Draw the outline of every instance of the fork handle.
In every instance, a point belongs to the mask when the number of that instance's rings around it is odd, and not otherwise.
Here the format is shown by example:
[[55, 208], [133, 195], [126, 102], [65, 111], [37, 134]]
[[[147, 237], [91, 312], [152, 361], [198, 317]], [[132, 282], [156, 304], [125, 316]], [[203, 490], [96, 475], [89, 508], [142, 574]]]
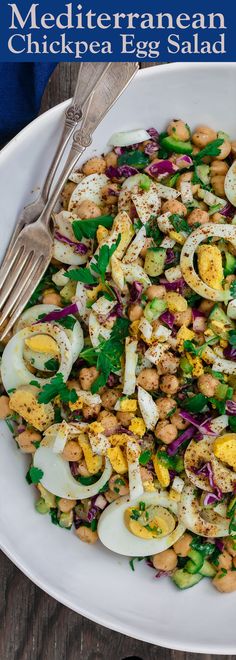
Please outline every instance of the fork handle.
[[43, 212], [40, 217], [40, 221], [47, 226], [50, 224], [51, 215], [60, 194], [69, 176], [73, 170], [79, 158], [83, 153], [87, 147], [91, 144], [92, 140], [92, 135], [81, 128], [74, 133], [72, 146], [69, 153], [66, 163], [59, 177], [52, 193], [49, 199], [46, 204]]
[[57, 169], [67, 145], [72, 135], [75, 128], [79, 123], [82, 117], [82, 110], [80, 105], [72, 103], [69, 107], [66, 112], [66, 117], [62, 134], [54, 157], [49, 170], [48, 174], [46, 178], [41, 192], [43, 200], [46, 202], [48, 200], [50, 191]]

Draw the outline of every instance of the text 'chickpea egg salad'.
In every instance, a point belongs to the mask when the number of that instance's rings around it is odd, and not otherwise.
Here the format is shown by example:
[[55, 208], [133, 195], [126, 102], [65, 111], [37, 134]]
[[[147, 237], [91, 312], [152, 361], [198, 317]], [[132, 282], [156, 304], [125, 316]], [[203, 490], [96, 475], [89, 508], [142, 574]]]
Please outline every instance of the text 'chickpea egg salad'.
[[52, 262], [13, 330], [2, 343], [0, 417], [6, 420], [21, 451], [32, 456], [26, 478], [37, 494], [36, 509], [39, 514], [49, 513], [53, 523], [68, 529], [72, 527], [81, 541], [94, 544], [98, 539], [111, 551], [129, 557], [132, 570], [136, 559], [143, 560], [155, 570], [155, 576], [169, 576], [177, 587], [185, 590], [208, 576], [219, 591], [228, 592], [236, 588], [236, 145], [226, 133], [201, 124], [192, 133], [183, 120], [172, 120], [163, 134], [152, 128], [113, 134], [109, 142], [110, 152], [93, 157], [68, 179], [62, 194], [62, 210], [53, 216], [55, 230]]

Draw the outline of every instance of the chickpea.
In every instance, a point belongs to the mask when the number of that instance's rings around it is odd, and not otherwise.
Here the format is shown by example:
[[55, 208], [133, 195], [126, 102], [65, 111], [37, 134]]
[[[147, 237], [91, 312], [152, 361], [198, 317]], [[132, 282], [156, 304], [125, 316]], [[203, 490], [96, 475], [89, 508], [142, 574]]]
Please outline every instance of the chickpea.
[[224, 161], [214, 160], [211, 162], [210, 169], [210, 173], [211, 177], [212, 177], [216, 175], [226, 175], [227, 172], [229, 168], [228, 164]]
[[91, 158], [84, 164], [82, 168], [83, 172], [86, 176], [97, 173], [100, 174], [104, 173], [107, 167], [105, 158], [101, 156], [96, 156]]
[[77, 214], [80, 219], [85, 219], [96, 218], [102, 215], [100, 208], [92, 201], [88, 200], [85, 200], [78, 205], [77, 205], [75, 210]]
[[179, 386], [179, 382], [177, 377], [173, 375], [169, 374], [167, 374], [161, 378], [160, 388], [163, 393], [170, 395], [176, 394], [178, 390]]
[[177, 200], [166, 200], [162, 205], [162, 209], [161, 209], [163, 213], [169, 212], [172, 214], [177, 214], [184, 217], [187, 215], [187, 209], [185, 205], [179, 201]]
[[105, 156], [106, 166], [107, 168], [111, 166], [113, 167], [117, 167], [117, 162], [118, 158], [117, 154], [113, 151], [109, 151]]
[[230, 284], [234, 281], [236, 280], [236, 276], [232, 274], [233, 275], [227, 275], [225, 279], [225, 283], [226, 281], [229, 285]]
[[106, 499], [108, 503], [112, 503], [114, 501], [120, 496], [119, 493], [116, 493], [110, 490], [109, 490], [104, 493]]
[[196, 128], [196, 129], [192, 136], [192, 140], [194, 144], [195, 145], [201, 149], [202, 149], [208, 144], [214, 140], [217, 139], [217, 133], [211, 128], [205, 125], [201, 125]]
[[222, 575], [222, 571], [219, 571], [212, 581], [212, 583], [217, 589], [219, 591], [223, 593], [228, 593], [232, 592], [236, 590], [236, 571], [230, 571], [230, 570], [224, 575]]
[[135, 321], [141, 318], [143, 311], [142, 306], [137, 303], [133, 303], [135, 304], [130, 305], [128, 311], [128, 315], [131, 322]]
[[190, 227], [197, 223], [201, 224], [201, 225], [206, 223], [209, 222], [209, 216], [208, 212], [198, 208], [194, 208], [189, 215], [187, 220]]
[[215, 303], [211, 301], [207, 300], [203, 300], [200, 304], [199, 309], [201, 311], [208, 316], [210, 312], [214, 306]]
[[25, 431], [16, 436], [16, 440], [19, 446], [19, 447], [23, 453], [27, 453], [34, 454], [36, 450], [36, 448], [34, 444], [33, 443], [41, 440], [41, 435], [39, 432], [26, 429]]
[[129, 491], [129, 487], [127, 482], [128, 481], [124, 479], [124, 477], [118, 474], [112, 475], [109, 481], [109, 489], [118, 496], [128, 495]]
[[9, 397], [5, 395], [1, 395], [3, 396], [0, 396], [0, 419], [2, 419], [2, 420], [9, 416], [11, 413], [11, 411], [9, 407]]
[[159, 418], [160, 420], [164, 420], [170, 413], [172, 411], [176, 408], [176, 403], [174, 399], [170, 398], [161, 398], [156, 401], [157, 408], [159, 413]]
[[97, 418], [98, 415], [101, 409], [101, 405], [99, 404], [92, 405], [84, 404], [82, 410], [83, 416], [86, 421], [91, 419], [93, 418]]
[[151, 368], [147, 367], [149, 368], [144, 368], [139, 374], [136, 381], [138, 386], [139, 385], [145, 389], [145, 390], [150, 391], [158, 389], [159, 381], [159, 376], [157, 371], [155, 368]]
[[236, 140], [234, 141], [232, 141], [231, 144], [231, 153], [234, 159], [235, 157], [236, 159]]
[[151, 472], [145, 467], [141, 467], [140, 470], [140, 471], [142, 482], [146, 482], [151, 483], [153, 482], [153, 476]]
[[189, 426], [189, 422], [183, 419], [180, 414], [180, 409], [177, 409], [171, 417], [171, 423], [175, 425], [176, 426], [178, 430], [184, 430]]
[[214, 397], [216, 389], [219, 383], [219, 381], [214, 377], [210, 374], [202, 374], [198, 379], [198, 387], [200, 392], [207, 397]]
[[[236, 556], [236, 544], [234, 540], [230, 537], [229, 536], [226, 540], [225, 545], [227, 551], [231, 556], [235, 558]], [[235, 544], [235, 548], [234, 546]]]
[[113, 434], [117, 428], [117, 420], [115, 415], [110, 412], [106, 410], [104, 410], [99, 413], [98, 417], [98, 421], [102, 423], [103, 426], [105, 431], [111, 431]]
[[155, 429], [155, 436], [160, 440], [166, 444], [168, 444], [175, 440], [178, 434], [178, 432], [176, 426], [168, 421], [169, 420], [164, 420], [159, 422], [158, 422]]
[[219, 555], [218, 560], [217, 570], [222, 569], [222, 568], [228, 570], [231, 568], [232, 564], [232, 556], [225, 550]]
[[172, 548], [170, 548], [157, 554], [153, 555], [152, 560], [154, 568], [158, 570], [169, 571], [171, 571], [175, 569], [177, 565], [177, 556], [175, 552]]
[[182, 327], [183, 325], [187, 327], [192, 323], [192, 310], [190, 307], [186, 310], [182, 312], [175, 312], [174, 315], [174, 322], [177, 327]]
[[146, 290], [146, 292], [145, 292], [149, 300], [153, 300], [155, 298], [161, 299], [165, 297], [166, 291], [165, 287], [161, 285], [150, 285]]
[[87, 368], [85, 367], [80, 370], [79, 376], [81, 387], [83, 390], [88, 391], [90, 390], [93, 383], [96, 379], [99, 373], [94, 365], [93, 367]]
[[59, 501], [58, 506], [59, 510], [64, 513], [69, 513], [73, 509], [76, 504], [76, 500], [70, 500], [63, 498], [62, 497]]
[[225, 175], [216, 175], [212, 177], [211, 178], [211, 183], [215, 194], [221, 197], [225, 197], [225, 188], [224, 190]]
[[91, 544], [93, 544], [98, 540], [98, 536], [97, 531], [92, 531], [92, 529], [83, 525], [81, 525], [76, 531], [75, 529], [75, 534], [79, 537], [81, 541]]
[[163, 356], [160, 361], [158, 367], [158, 371], [160, 375], [163, 375], [168, 373], [172, 374], [176, 372], [178, 368], [179, 364], [179, 358], [176, 357], [169, 352], [167, 350]]
[[131, 422], [131, 421], [135, 415], [134, 413], [130, 412], [126, 412], [118, 411], [116, 417], [117, 417], [117, 421], [123, 426], [128, 428]]
[[50, 292], [52, 293], [45, 293], [42, 299], [42, 303], [45, 304], [51, 304], [57, 306], [61, 306], [61, 298], [59, 294], [55, 292]]
[[67, 385], [68, 389], [72, 389], [79, 390], [81, 386], [80, 385], [79, 381], [75, 379], [72, 379], [67, 381]]
[[[180, 175], [176, 183], [176, 189], [179, 191], [181, 191], [181, 183], [184, 182], [191, 182], [193, 177], [193, 172], [187, 172]], [[192, 194], [195, 195], [199, 188], [199, 184], [192, 184], [191, 188], [192, 190]]]
[[77, 441], [71, 440], [69, 440], [66, 444], [63, 451], [61, 455], [64, 460], [69, 461], [80, 461], [83, 455], [82, 449], [81, 448]]
[[76, 186], [76, 185], [74, 182], [70, 181], [68, 181], [65, 185], [62, 191], [61, 196], [62, 201], [63, 209], [67, 210], [68, 208], [70, 198]]
[[146, 257], [147, 251], [153, 244], [153, 239], [151, 237], [147, 237], [149, 238], [146, 238], [145, 243], [140, 253], [140, 256], [144, 259]]
[[226, 159], [229, 155], [231, 151], [231, 144], [229, 140], [224, 140], [223, 144], [220, 146], [219, 147], [220, 152], [218, 156], [216, 156], [216, 160], [222, 160]]
[[90, 474], [87, 468], [85, 460], [83, 460], [79, 463], [78, 468], [78, 474], [80, 474], [82, 476], [90, 476]]
[[102, 194], [102, 199], [109, 205], [113, 205], [117, 203], [117, 199], [118, 185], [114, 183], [110, 183], [109, 185], [104, 187], [101, 192]]
[[109, 410], [113, 410], [116, 403], [120, 395], [121, 394], [119, 390], [110, 388], [106, 388], [102, 393], [101, 396], [102, 404], [105, 409]]
[[179, 119], [177, 120], [172, 120], [168, 126], [167, 129], [167, 133], [172, 137], [184, 142], [189, 140], [190, 138], [190, 132], [189, 128], [185, 122]]
[[190, 544], [191, 544], [193, 537], [188, 533], [184, 533], [183, 535], [173, 546], [174, 549], [177, 554], [178, 555], [182, 557], [186, 557], [188, 553], [191, 548]]

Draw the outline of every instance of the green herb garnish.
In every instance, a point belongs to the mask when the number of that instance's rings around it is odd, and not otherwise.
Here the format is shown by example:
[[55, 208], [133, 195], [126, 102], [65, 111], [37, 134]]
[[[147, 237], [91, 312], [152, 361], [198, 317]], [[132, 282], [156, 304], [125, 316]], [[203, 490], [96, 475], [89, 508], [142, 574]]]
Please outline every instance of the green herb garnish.
[[31, 466], [26, 475], [26, 480], [28, 484], [36, 484], [40, 482], [44, 474], [42, 470], [36, 467], [32, 466]]
[[219, 155], [220, 153], [220, 149], [219, 147], [223, 144], [224, 140], [219, 138], [215, 140], [214, 140], [207, 145], [194, 156], [193, 157], [196, 163], [200, 162], [201, 160], [207, 156], [213, 157], [213, 158]]
[[145, 450], [140, 454], [139, 459], [139, 464], [142, 466], [144, 466], [150, 461], [151, 457], [152, 454], [150, 450]]
[[41, 403], [46, 404], [53, 400], [57, 396], [59, 396], [62, 402], [69, 403], [69, 402], [74, 403], [76, 402], [78, 397], [74, 388], [70, 390], [64, 382], [63, 375], [59, 372], [52, 378], [50, 382], [45, 384], [42, 389], [38, 396], [38, 402]]
[[105, 215], [96, 218], [92, 218], [84, 220], [73, 220], [72, 225], [73, 231], [76, 239], [79, 241], [84, 237], [89, 239], [91, 238], [95, 238], [98, 227], [101, 225], [109, 229], [111, 228], [114, 220], [113, 216], [109, 215]]

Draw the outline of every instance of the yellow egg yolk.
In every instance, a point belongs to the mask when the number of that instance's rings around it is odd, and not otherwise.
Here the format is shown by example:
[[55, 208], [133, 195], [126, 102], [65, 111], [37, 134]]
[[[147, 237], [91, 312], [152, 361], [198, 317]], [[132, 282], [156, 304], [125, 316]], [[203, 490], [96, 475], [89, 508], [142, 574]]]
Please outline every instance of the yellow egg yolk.
[[174, 530], [175, 526], [175, 520], [172, 514], [166, 509], [160, 506], [153, 506], [153, 505], [146, 507], [144, 503], [140, 501], [139, 505], [133, 507], [129, 507], [125, 512], [124, 516], [126, 525], [130, 532], [136, 536], [143, 539], [147, 539], [160, 538], [166, 536]]
[[25, 344], [30, 350], [35, 351], [42, 353], [49, 353], [55, 356], [59, 355], [59, 352], [57, 344], [55, 340], [51, 337], [49, 335], [39, 334], [40, 335], [35, 335], [26, 339], [25, 340]]

